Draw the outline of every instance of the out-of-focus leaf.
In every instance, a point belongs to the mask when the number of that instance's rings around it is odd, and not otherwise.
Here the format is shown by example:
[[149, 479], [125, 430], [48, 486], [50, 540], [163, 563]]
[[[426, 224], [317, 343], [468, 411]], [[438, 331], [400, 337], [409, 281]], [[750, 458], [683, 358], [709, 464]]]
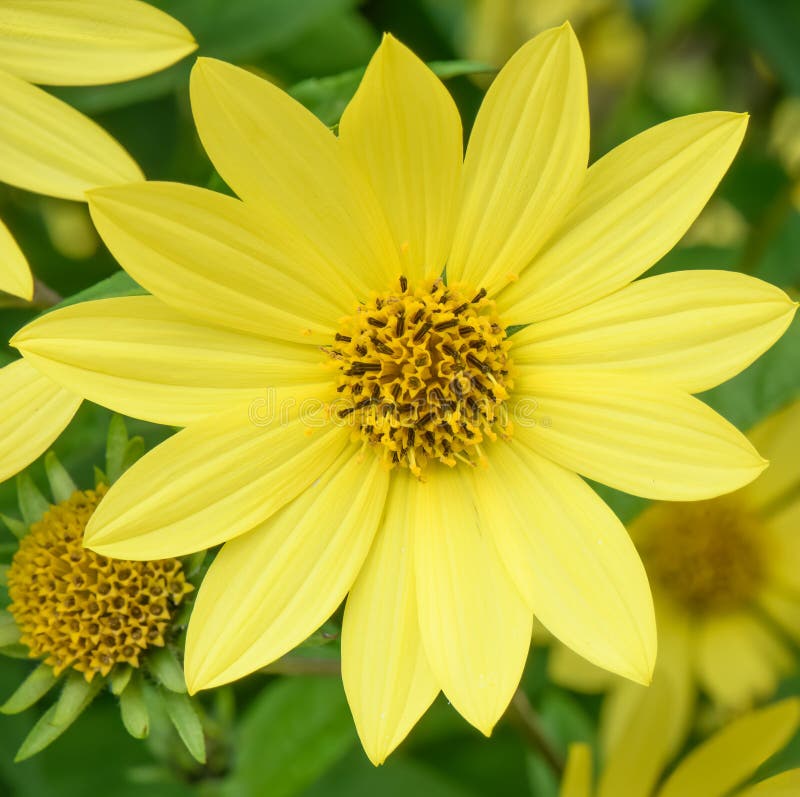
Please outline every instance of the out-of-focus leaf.
[[124, 271], [120, 271], [82, 291], [66, 298], [53, 308], [49, 310], [61, 308], [80, 302], [108, 298], [143, 295], [148, 293]]
[[40, 520], [49, 509], [50, 503], [39, 489], [28, 472], [22, 472], [16, 478], [19, 508], [25, 522], [29, 525]]
[[56, 501], [60, 502], [68, 500], [77, 489], [77, 488], [70, 475], [60, 462], [54, 452], [49, 451], [45, 457], [44, 464], [51, 490]]
[[14, 714], [24, 711], [33, 705], [42, 697], [57, 683], [58, 679], [49, 665], [42, 663], [36, 668], [30, 674], [0, 708], [0, 712], [4, 714]]
[[[337, 124], [345, 108], [357, 89], [364, 72], [364, 68], [358, 68], [332, 76], [305, 80], [292, 87], [288, 92], [326, 124], [330, 126]], [[445, 79], [472, 74], [485, 73], [494, 71], [493, 67], [479, 62], [464, 60], [432, 62], [428, 65], [440, 78]]]
[[161, 691], [161, 697], [168, 716], [192, 757], [201, 764], [205, 763], [206, 759], [205, 739], [201, 722], [191, 698], [186, 694], [177, 693], [165, 689]]
[[137, 673], [136, 677], [132, 678], [120, 695], [120, 710], [123, 723], [127, 731], [135, 738], [141, 739], [147, 737], [149, 730], [149, 715], [141, 684], [141, 676]]
[[299, 793], [324, 773], [355, 744], [356, 734], [339, 678], [318, 676], [282, 679], [266, 687], [250, 707], [240, 724], [235, 768], [224, 790], [226, 797], [260, 797], [265, 794], [275, 797], [288, 797]]
[[152, 651], [147, 658], [148, 667], [153, 677], [169, 691], [179, 693], [186, 693], [187, 689], [183, 670], [174, 653], [169, 648], [160, 648]]

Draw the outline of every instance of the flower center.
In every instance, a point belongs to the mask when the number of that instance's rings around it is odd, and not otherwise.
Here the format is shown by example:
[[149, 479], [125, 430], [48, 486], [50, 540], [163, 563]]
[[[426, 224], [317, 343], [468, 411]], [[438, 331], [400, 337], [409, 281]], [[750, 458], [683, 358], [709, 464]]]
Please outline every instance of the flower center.
[[510, 387], [508, 351], [511, 345], [485, 291], [446, 286], [440, 278], [411, 288], [403, 276], [396, 289], [377, 295], [357, 308], [356, 312], [342, 321], [333, 346], [327, 350], [339, 368], [337, 389], [341, 396], [333, 410], [335, 418], [354, 423], [365, 443], [381, 448], [384, 460], [390, 465], [405, 466], [419, 477], [428, 462], [436, 460], [453, 467], [459, 460], [472, 465], [482, 459], [481, 442], [511, 433], [511, 427], [503, 407]]
[[13, 603], [9, 608], [21, 632], [21, 640], [29, 649], [31, 657], [44, 658], [57, 675], [68, 667], [81, 672], [90, 682], [96, 673], [106, 676], [115, 664], [125, 662], [136, 667], [143, 652], [150, 646], [164, 646], [164, 638], [175, 609], [192, 587], [185, 579], [180, 562], [175, 559], [145, 562], [115, 560], [96, 554], [82, 546], [83, 532], [88, 521], [107, 488], [100, 485], [95, 491], [77, 491], [68, 500], [52, 507], [21, 541], [8, 572], [9, 594]]
[[653, 506], [649, 511], [652, 524], [648, 529], [647, 540], [640, 548], [647, 571], [672, 597], [694, 612], [710, 612], [730, 610], [746, 603], [753, 598], [763, 579], [764, 563], [759, 541], [760, 524], [757, 517], [739, 502], [728, 497], [703, 502]]

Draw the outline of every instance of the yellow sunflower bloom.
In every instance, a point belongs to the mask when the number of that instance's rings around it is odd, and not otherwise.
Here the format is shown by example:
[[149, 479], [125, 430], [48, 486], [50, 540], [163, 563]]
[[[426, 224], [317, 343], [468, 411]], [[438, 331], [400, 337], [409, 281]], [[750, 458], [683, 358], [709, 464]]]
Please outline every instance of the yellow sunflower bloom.
[[712, 194], [739, 146], [747, 121], [741, 114], [711, 113], [669, 121], [618, 147], [587, 170], [589, 125], [585, 70], [576, 38], [567, 24], [532, 39], [507, 63], [485, 97], [464, 158], [458, 110], [441, 82], [405, 47], [387, 35], [342, 119], [338, 137], [279, 89], [248, 72], [215, 60], [199, 59], [190, 83], [194, 115], [205, 149], [241, 200], [189, 186], [145, 183], [92, 191], [89, 205], [100, 234], [125, 269], [154, 295], [83, 303], [46, 315], [20, 332], [13, 341], [36, 368], [86, 398], [151, 421], [188, 426], [142, 459], [112, 488], [87, 527], [87, 544], [99, 553], [126, 558], [165, 558], [226, 542], [204, 580], [189, 628], [186, 665], [190, 689], [204, 689], [244, 676], [284, 654], [310, 635], [348, 596], [342, 633], [343, 678], [362, 743], [377, 764], [402, 740], [441, 689], [464, 717], [488, 735], [519, 683], [529, 647], [533, 611], [558, 638], [601, 666], [643, 683], [650, 680], [656, 649], [653, 609], [644, 569], [623, 526], [578, 474], [653, 498], [701, 499], [735, 490], [756, 477], [766, 464], [742, 434], [690, 394], [730, 377], [758, 357], [788, 326], [796, 308], [780, 290], [740, 274], [707, 271], [665, 275], [629, 284], [675, 244]]
[[[721, 715], [740, 711], [773, 694], [781, 678], [791, 671], [795, 658], [790, 641], [800, 642], [800, 468], [795, 457], [800, 439], [800, 402], [795, 403], [758, 425], [749, 437], [770, 460], [772, 465], [754, 482], [738, 492], [708, 501], [650, 505], [628, 528], [642, 558], [652, 587], [659, 635], [659, 669], [669, 670], [675, 692], [672, 703], [672, 714], [682, 730], [675, 742], [680, 743], [688, 728], [698, 689], [708, 696]], [[604, 709], [601, 735], [606, 747], [611, 746], [638, 689], [580, 659], [571, 651], [559, 645], [551, 653], [549, 666], [552, 679], [578, 691], [613, 691]]]
[[750, 713], [736, 720], [684, 757], [667, 778], [662, 776], [671, 757], [665, 753], [663, 739], [671, 733], [672, 725], [669, 685], [662, 682], [659, 689], [654, 681], [653, 691], [633, 712], [617, 745], [608, 757], [595, 789], [593, 785], [591, 753], [586, 745], [575, 745], [571, 748], [559, 795], [563, 797], [682, 797], [787, 797], [800, 793], [800, 769], [794, 769], [754, 783], [752, 779], [758, 768], [788, 743], [800, 725], [800, 700], [790, 699]]
[[[158, 9], [137, 0], [12, 0], [5, 0], [0, 6], [0, 105], [4, 110], [0, 123], [0, 181], [38, 193], [73, 200], [84, 200], [86, 189], [143, 179], [138, 166], [118, 143], [93, 121], [33, 84], [56, 85], [88, 85], [110, 83], [139, 77], [165, 68], [197, 48], [193, 38], [182, 25]], [[0, 221], [0, 289], [29, 300], [33, 297], [33, 280], [26, 259], [4, 225]]]

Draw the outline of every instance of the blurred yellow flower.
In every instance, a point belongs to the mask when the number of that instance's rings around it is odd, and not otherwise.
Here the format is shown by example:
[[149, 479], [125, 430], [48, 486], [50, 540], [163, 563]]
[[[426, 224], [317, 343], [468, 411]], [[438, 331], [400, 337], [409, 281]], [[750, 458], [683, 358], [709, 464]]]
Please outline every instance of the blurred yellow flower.
[[[698, 686], [724, 715], [739, 711], [774, 693], [780, 678], [790, 671], [795, 659], [787, 638], [800, 642], [800, 466], [796, 460], [800, 437], [800, 402], [795, 403], [758, 425], [750, 437], [759, 450], [769, 458], [772, 464], [756, 481], [735, 493], [708, 501], [650, 505], [628, 528], [644, 563], [652, 587], [659, 635], [659, 660], [657, 669], [669, 670], [673, 683], [672, 714], [686, 733]], [[604, 712], [602, 733], [606, 748], [613, 745], [622, 719], [638, 690], [583, 661], [561, 645], [551, 651], [550, 672], [555, 681], [580, 691], [613, 690]]]
[[[25, 189], [64, 199], [83, 200], [86, 189], [143, 179], [140, 170], [125, 150], [99, 126], [65, 103], [33, 85], [86, 85], [110, 83], [139, 77], [165, 68], [197, 48], [192, 36], [180, 23], [148, 4], [134, 0], [4, 0], [0, 5], [0, 105], [4, 109], [0, 127], [0, 181]], [[28, 299], [33, 298], [33, 281], [26, 259], [4, 224], [0, 221], [0, 290]]]
[[200, 138], [220, 174], [244, 201], [185, 185], [146, 183], [92, 191], [89, 207], [101, 236], [126, 270], [154, 295], [90, 302], [51, 313], [23, 329], [13, 341], [35, 367], [84, 397], [154, 422], [188, 426], [145, 457], [111, 489], [87, 527], [87, 544], [99, 553], [126, 558], [165, 558], [226, 542], [207, 574], [192, 617], [187, 639], [187, 679], [193, 691], [229, 682], [270, 663], [314, 632], [348, 595], [342, 634], [342, 677], [360, 736], [370, 758], [378, 764], [402, 740], [441, 689], [468, 721], [488, 735], [517, 687], [529, 648], [533, 610], [550, 631], [597, 664], [645, 684], [650, 679], [656, 647], [651, 599], [643, 568], [624, 527], [577, 473], [634, 493], [661, 499], [698, 500], [735, 490], [756, 477], [765, 464], [745, 437], [692, 395], [734, 375], [780, 337], [796, 308], [782, 291], [739, 273], [704, 271], [667, 274], [629, 284], [675, 245], [710, 197], [739, 147], [747, 117], [719, 112], [680, 118], [643, 132], [587, 168], [589, 128], [587, 86], [581, 51], [569, 25], [541, 33], [510, 59], [485, 96], [464, 159], [459, 112], [443, 85], [417, 57], [392, 37], [385, 37], [340, 123], [339, 137], [283, 92], [244, 69], [201, 58], [192, 73], [191, 99]]
[[664, 780], [662, 774], [669, 760], [661, 743], [672, 727], [668, 689], [662, 689], [659, 694], [652, 695], [649, 703], [634, 710], [619, 744], [608, 758], [596, 788], [592, 788], [592, 763], [589, 747], [575, 744], [571, 749], [559, 797], [707, 797], [789, 797], [800, 793], [800, 769], [793, 769], [755, 783], [750, 782], [760, 765], [784, 747], [800, 726], [800, 700], [790, 699], [741, 717], [685, 756]]

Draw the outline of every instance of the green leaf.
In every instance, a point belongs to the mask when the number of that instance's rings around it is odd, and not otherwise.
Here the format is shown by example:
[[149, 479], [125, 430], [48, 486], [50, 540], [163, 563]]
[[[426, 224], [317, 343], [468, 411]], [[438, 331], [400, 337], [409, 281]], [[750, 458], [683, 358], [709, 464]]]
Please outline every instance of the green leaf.
[[4, 587], [8, 587], [8, 572], [10, 568], [10, 565], [4, 564], [0, 566], [0, 586]]
[[28, 532], [29, 528], [26, 523], [17, 519], [4, 514], [0, 514], [0, 517], [12, 533], [18, 539], [22, 539]]
[[25, 522], [28, 526], [40, 520], [50, 507], [50, 503], [44, 496], [36, 485], [28, 472], [23, 472], [17, 475], [17, 492], [20, 511]]
[[96, 677], [88, 690], [84, 692], [82, 698], [79, 702], [75, 702], [76, 691], [72, 689], [68, 690], [66, 685], [58, 702], [45, 712], [27, 736], [16, 754], [15, 762], [21, 762], [41, 751], [57, 739], [75, 721], [91, 702], [102, 687], [103, 679]]
[[68, 500], [78, 489], [67, 470], [62, 465], [53, 451], [49, 451], [45, 457], [44, 464], [51, 491], [57, 503]]
[[49, 664], [41, 663], [37, 668], [33, 670], [17, 689], [0, 708], [0, 712], [4, 714], [14, 714], [22, 712], [32, 706], [52, 688], [59, 681]]
[[120, 698], [120, 708], [122, 721], [127, 731], [135, 738], [146, 738], [149, 732], [149, 715], [141, 683], [141, 677], [138, 673], [130, 681], [121, 693]]
[[322, 676], [281, 679], [266, 687], [252, 704], [240, 725], [236, 764], [225, 793], [254, 797], [269, 793], [270, 797], [288, 797], [299, 793], [323, 774], [351, 748], [357, 739], [340, 679]]
[[122, 462], [122, 471], [124, 472], [143, 456], [145, 452], [145, 440], [140, 436], [136, 436], [129, 440], [125, 449]]
[[157, 648], [147, 655], [147, 663], [149, 670], [155, 679], [171, 692], [186, 693], [187, 689], [183, 670], [174, 653], [169, 648]]
[[199, 763], [204, 764], [206, 760], [205, 739], [201, 722], [191, 698], [186, 694], [163, 690], [160, 694], [170, 720], [192, 756]]
[[[330, 126], [337, 124], [346, 106], [355, 93], [365, 71], [364, 67], [322, 78], [310, 78], [299, 83], [289, 89], [289, 93], [317, 116], [321, 121]], [[432, 70], [443, 79], [471, 74], [493, 72], [493, 67], [474, 61], [442, 61], [429, 63]]]
[[6, 611], [0, 609], [0, 648], [16, 644], [20, 641], [21, 633], [12, 614]]
[[129, 440], [125, 420], [121, 415], [115, 414], [111, 419], [109, 426], [106, 445], [106, 474], [112, 484], [117, 481], [124, 471], [123, 465]]
[[103, 679], [96, 675], [90, 683], [81, 673], [72, 672], [68, 675], [57, 704], [54, 719], [55, 724], [59, 725], [71, 722], [80, 712], [80, 708], [95, 688]]
[[111, 276], [95, 284], [84, 290], [65, 298], [62, 302], [44, 312], [48, 312], [85, 301], [91, 301], [99, 299], [143, 295], [148, 293], [124, 271], [119, 271]]
[[98, 487], [102, 484], [108, 486], [109, 484], [109, 480], [107, 476], [98, 466], [94, 465], [93, 468], [95, 487]]
[[0, 643], [0, 655], [9, 658], [24, 660], [30, 660], [30, 651], [24, 644], [16, 643], [4, 644]]
[[109, 676], [109, 681], [112, 694], [119, 696], [126, 688], [131, 680], [133, 673], [133, 668], [127, 665], [117, 665], [112, 671]]

